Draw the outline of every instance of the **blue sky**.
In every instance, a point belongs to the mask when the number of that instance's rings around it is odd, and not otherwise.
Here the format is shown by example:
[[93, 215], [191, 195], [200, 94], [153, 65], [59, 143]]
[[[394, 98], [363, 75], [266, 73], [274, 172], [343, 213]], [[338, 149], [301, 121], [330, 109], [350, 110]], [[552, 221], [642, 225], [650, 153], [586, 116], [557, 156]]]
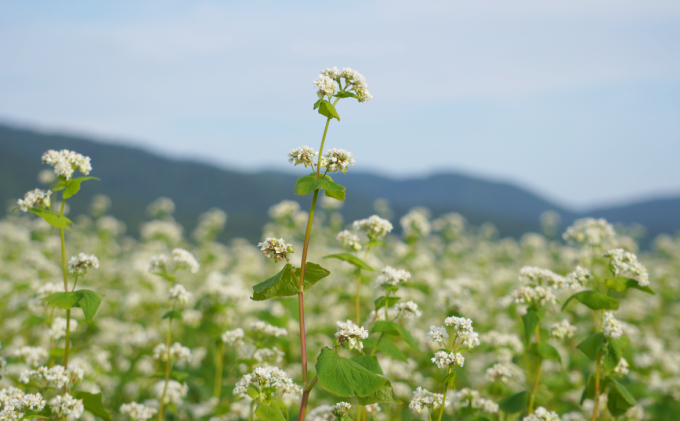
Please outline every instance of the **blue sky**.
[[247, 169], [288, 168], [285, 156], [289, 149], [305, 144], [318, 148], [324, 121], [311, 107], [316, 98], [312, 82], [322, 67], [353, 67], [365, 75], [374, 100], [361, 104], [344, 99], [337, 107], [343, 121], [332, 124], [327, 145], [352, 150], [357, 160], [354, 170], [378, 172], [396, 177], [419, 176], [446, 169], [515, 183], [567, 206], [579, 209], [680, 192], [680, 1], [572, 0], [567, 2], [458, 0], [438, 1], [313, 2], [143, 1], [0, 2], [0, 120], [56, 131], [82, 133], [108, 141], [136, 144], [170, 156], [190, 157], [233, 168]]

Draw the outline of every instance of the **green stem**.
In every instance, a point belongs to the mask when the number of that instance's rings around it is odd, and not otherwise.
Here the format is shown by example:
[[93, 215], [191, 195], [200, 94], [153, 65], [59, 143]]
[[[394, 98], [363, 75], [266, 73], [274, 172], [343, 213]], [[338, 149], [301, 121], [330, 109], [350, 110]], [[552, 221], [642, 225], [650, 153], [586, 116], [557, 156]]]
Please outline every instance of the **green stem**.
[[217, 348], [215, 357], [216, 373], [213, 396], [214, 397], [219, 399], [221, 395], [221, 390], [223, 370], [224, 350], [224, 342], [221, 340], [219, 340]]
[[[356, 324], [360, 326], [360, 304], [361, 276], [361, 268], [357, 268], [357, 286], [355, 302], [356, 310]], [[369, 249], [368, 247], [367, 247], [363, 257], [363, 260], [365, 260], [367, 256]]]
[[[592, 421], [596, 421], [599, 410], [600, 392], [600, 380], [601, 374], [602, 358], [601, 353], [599, 350], [597, 353], [596, 374], [595, 383], [594, 400], [594, 404], [592, 416]], [[596, 324], [596, 331], [600, 330], [601, 321], [604, 317], [604, 310], [601, 310], [600, 318], [600, 323]], [[596, 316], [597, 316], [597, 312], [594, 312]]]
[[384, 335], [384, 332], [382, 332], [372, 350], [370, 356], [374, 356], [377, 351], [379, 343], [380, 343]]
[[[530, 397], [529, 405], [528, 410], [529, 414], [533, 414], [535, 399], [540, 381], [542, 369], [542, 362], [543, 360], [539, 358], [538, 367], [536, 373], [535, 381], [533, 385]], [[537, 343], [540, 344], [540, 339], [539, 326], [536, 326], [535, 330], [536, 338]]]
[[253, 421], [254, 419], [254, 406], [256, 401], [254, 400], [253, 400], [250, 405], [250, 409], [249, 414], [248, 421]]
[[[446, 400], [448, 389], [449, 382], [447, 381], [446, 380], [443, 396], [442, 404], [440, 412], [439, 411], [438, 421], [441, 421], [445, 410]], [[450, 366], [447, 371], [447, 377], [451, 372], [452, 368]]]
[[[68, 293], [68, 284], [66, 260], [66, 254], [64, 233], [64, 229], [60, 227], [61, 255], [61, 262], [64, 285], [64, 291]], [[70, 338], [70, 309], [66, 309], [66, 329], [65, 336], [64, 359], [64, 368], [68, 369], [68, 362]], [[60, 217], [63, 216], [65, 205], [65, 200], [62, 196], [62, 200], [60, 212]], [[62, 395], [66, 394], [66, 388], [65, 385], [62, 389]]]
[[162, 421], [163, 417], [164, 402], [167, 392], [170, 373], [171, 364], [170, 360], [171, 335], [172, 323], [172, 316], [169, 320], [168, 335], [167, 333], [166, 347], [167, 357], [165, 369], [165, 381], [163, 393], [161, 398], [160, 403], [158, 414], [158, 421]]

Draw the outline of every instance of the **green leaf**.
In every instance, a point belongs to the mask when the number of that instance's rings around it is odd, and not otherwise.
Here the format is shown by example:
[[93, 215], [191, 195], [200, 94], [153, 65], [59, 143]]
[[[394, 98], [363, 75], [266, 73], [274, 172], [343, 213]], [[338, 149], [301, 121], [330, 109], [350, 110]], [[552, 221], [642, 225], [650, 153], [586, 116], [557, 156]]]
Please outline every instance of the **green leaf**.
[[318, 110], [319, 114], [329, 118], [336, 118], [340, 122], [340, 118], [334, 106], [329, 101], [321, 99], [314, 104], [316, 108], [318, 103]]
[[40, 411], [30, 411], [30, 410], [25, 413], [22, 419], [29, 419], [42, 418], [49, 419], [53, 415], [48, 407], [47, 407]]
[[167, 318], [174, 319], [181, 319], [182, 317], [182, 311], [180, 310], [173, 310], [166, 312], [162, 317], [162, 319], [169, 319]]
[[579, 349], [587, 356], [593, 361], [597, 359], [597, 353], [604, 347], [605, 343], [605, 335], [601, 332], [594, 333], [577, 345], [578, 350]]
[[359, 97], [355, 94], [351, 92], [347, 91], [338, 91], [334, 96], [334, 97], [341, 98], [354, 98], [359, 99]]
[[102, 394], [100, 393], [95, 394], [84, 392], [75, 392], [73, 396], [78, 399], [82, 400], [84, 408], [93, 415], [101, 418], [106, 421], [111, 421], [112, 419], [110, 413], [107, 411], [102, 402]]
[[627, 289], [632, 288], [637, 289], [650, 294], [655, 295], [655, 292], [648, 286], [640, 286], [638, 282], [634, 279], [622, 277], [615, 277], [606, 279], [605, 283], [607, 287], [616, 291], [621, 292], [625, 291]]
[[418, 349], [418, 346], [411, 334], [407, 329], [400, 325], [396, 323], [388, 321], [377, 321], [374, 325], [372, 331], [375, 332], [381, 332], [395, 334], [401, 336], [404, 341], [414, 349]]
[[183, 383], [184, 383], [187, 378], [189, 377], [189, 373], [187, 372], [177, 371], [173, 370], [170, 374], [170, 378], [178, 382]]
[[74, 178], [66, 182], [65, 189], [63, 193], [63, 198], [66, 199], [71, 197], [77, 193], [80, 189], [80, 186], [83, 181], [90, 180], [95, 180], [100, 181], [100, 179], [93, 177], [80, 177], [78, 178]]
[[390, 297], [388, 298], [384, 296], [380, 297], [374, 301], [376, 310], [385, 307], [386, 302], [388, 302], [388, 306], [391, 307], [401, 299], [400, 297]]
[[252, 398], [253, 399], [257, 399], [260, 395], [260, 394], [259, 390], [252, 384], [248, 386], [247, 391], [248, 396]]
[[335, 183], [329, 175], [326, 175], [317, 179], [315, 172], [307, 176], [299, 178], [296, 182], [294, 189], [295, 194], [299, 196], [304, 196], [309, 194], [318, 189], [324, 189], [327, 193], [331, 193], [326, 195], [337, 199], [341, 201], [345, 200], [345, 187]]
[[80, 292], [59, 292], [48, 295], [47, 297], [42, 298], [42, 300], [50, 304], [58, 307], [64, 309], [70, 309], [76, 306], [78, 302], [81, 298]]
[[385, 248], [387, 247], [386, 243], [380, 240], [371, 240], [367, 245], [367, 249], [369, 250], [373, 248], [379, 246], [383, 246], [381, 247]]
[[619, 339], [608, 338], [606, 343], [605, 352], [603, 360], [603, 368], [607, 374], [611, 373], [618, 364], [623, 356], [623, 350], [624, 346], [622, 341]]
[[76, 306], [82, 309], [85, 316], [87, 322], [90, 323], [92, 322], [97, 312], [102, 300], [103, 295], [90, 290], [85, 289], [76, 291], [80, 296], [80, 298]]
[[552, 360], [557, 361], [561, 363], [562, 362], [561, 357], [559, 353], [555, 348], [550, 345], [546, 343], [539, 343], [541, 344], [533, 343], [531, 349], [531, 351], [542, 359]]
[[619, 302], [613, 298], [596, 291], [586, 290], [575, 294], [568, 298], [562, 307], [563, 312], [567, 305], [572, 299], [575, 299], [593, 310], [599, 310], [603, 309], [608, 310], [618, 310], [619, 306]]
[[383, 375], [384, 374], [382, 370], [378, 361], [377, 357], [373, 356], [365, 355], [359, 355], [361, 356], [356, 356], [352, 358], [352, 362], [353, 361], [372, 372], [379, 375]]
[[368, 395], [363, 397], [359, 396], [356, 397], [359, 405], [370, 405], [376, 403], [387, 403], [400, 404], [402, 403], [395, 395], [390, 381], [388, 380], [376, 391]]
[[282, 401], [278, 399], [274, 399], [274, 403], [276, 403], [282, 411], [283, 414], [285, 419], [288, 420], [289, 418], [288, 408], [286, 406]]
[[62, 215], [62, 216], [48, 209], [31, 208], [29, 211], [45, 220], [49, 224], [58, 228], [71, 230], [70, 225], [73, 225], [73, 222], [69, 219]]
[[323, 257], [324, 259], [331, 258], [342, 260], [347, 262], [359, 268], [364, 269], [368, 271], [374, 271], [374, 269], [369, 265], [362, 260], [355, 256], [351, 254], [347, 253], [341, 253], [339, 254], [328, 255]]
[[[383, 338], [378, 345], [377, 350], [382, 352], [397, 360], [404, 362], [408, 361], [406, 357], [398, 347], [392, 342]], [[377, 339], [373, 338], [369, 338], [363, 341], [363, 342], [366, 349], [374, 349]]]
[[354, 361], [339, 356], [332, 350], [326, 347], [322, 349], [317, 361], [316, 367], [319, 385], [327, 391], [342, 397], [349, 397], [366, 398], [363, 402], [380, 403], [391, 403], [395, 399], [390, 382], [384, 378], [363, 367]]
[[524, 324], [524, 336], [525, 344], [528, 345], [531, 341], [532, 336], [541, 319], [544, 317], [545, 312], [530, 307], [527, 309], [527, 313], [522, 316]]
[[259, 402], [255, 411], [255, 415], [262, 421], [287, 421], [283, 414], [279, 405], [275, 403], [263, 402]]
[[499, 402], [499, 408], [504, 412], [508, 414], [518, 413], [524, 411], [528, 404], [529, 392], [527, 391], [521, 391]]
[[617, 416], [623, 415], [628, 409], [636, 405], [637, 402], [630, 392], [621, 384], [617, 381], [611, 378], [611, 385], [608, 397], [607, 407], [612, 415]]
[[320, 105], [322, 101], [325, 101], [322, 99], [317, 100], [314, 104], [314, 108], [312, 109], [316, 110]]
[[452, 372], [446, 375], [439, 384], [439, 386], [441, 386], [447, 383], [449, 388], [453, 388], [455, 382], [456, 376], [456, 371], [452, 371]]
[[[290, 264], [286, 264], [283, 269], [271, 278], [252, 287], [254, 292], [252, 299], [256, 301], [261, 301], [273, 298], [298, 295], [298, 286], [301, 275], [301, 268], [293, 268]], [[328, 276], [331, 272], [314, 263], [307, 262], [305, 266], [305, 276], [304, 289], [305, 291], [311, 288], [320, 280]]]

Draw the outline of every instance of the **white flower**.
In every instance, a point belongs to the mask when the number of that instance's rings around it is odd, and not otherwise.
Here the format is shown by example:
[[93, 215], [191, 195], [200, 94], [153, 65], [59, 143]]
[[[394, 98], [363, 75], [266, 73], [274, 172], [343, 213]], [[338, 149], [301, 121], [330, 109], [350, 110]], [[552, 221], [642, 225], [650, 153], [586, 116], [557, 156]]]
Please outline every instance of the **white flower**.
[[382, 274], [378, 276], [375, 282], [377, 288], [388, 286], [395, 286], [402, 282], [406, 282], [411, 278], [411, 274], [407, 271], [402, 269], [397, 269], [387, 266], [382, 269]]
[[497, 413], [499, 409], [499, 405], [492, 401], [481, 397], [479, 391], [467, 388], [463, 388], [457, 391], [452, 391], [451, 398], [453, 405], [457, 410], [464, 407], [468, 407], [482, 410], [483, 412], [492, 413]]
[[350, 404], [346, 402], [340, 402], [333, 406], [332, 405], [331, 413], [337, 417], [340, 418], [344, 417], [349, 411], [351, 408], [351, 404]]
[[172, 214], [175, 210], [175, 204], [173, 200], [169, 198], [165, 197], [159, 197], [148, 205], [146, 209], [147, 214], [153, 218], [161, 218]]
[[611, 257], [611, 267], [615, 276], [623, 276], [630, 277], [636, 280], [641, 287], [648, 286], [649, 284], [649, 277], [646, 268], [641, 264], [639, 262], [636, 255], [621, 249], [614, 249], [606, 252], [604, 256]]
[[[191, 357], [191, 351], [189, 348], [182, 346], [179, 342], [175, 342], [170, 348], [169, 354], [170, 358], [179, 362], [183, 362], [188, 361]], [[154, 349], [154, 358], [163, 361], [168, 361], [168, 351], [166, 345], [162, 343], [157, 345]]]
[[590, 271], [580, 266], [576, 266], [575, 270], [566, 275], [566, 279], [567, 287], [573, 289], [578, 289], [586, 286], [588, 282], [592, 279], [592, 275]]
[[8, 387], [0, 390], [0, 414], [0, 420], [14, 421], [24, 419], [25, 411], [29, 410], [40, 411], [45, 407], [46, 402], [40, 393], [32, 394], [26, 394], [18, 388]]
[[172, 258], [175, 263], [177, 268], [184, 267], [189, 268], [190, 272], [194, 274], [198, 272], [200, 267], [193, 254], [188, 251], [180, 248], [176, 248], [172, 250]]
[[168, 271], [169, 260], [168, 256], [164, 254], [160, 254], [152, 257], [149, 263], [149, 272], [154, 273], [164, 273]]
[[58, 151], [52, 150], [47, 150], [42, 157], [42, 162], [50, 165], [54, 167], [54, 172], [58, 175], [64, 177], [67, 181], [71, 178], [75, 170], [77, 169], [85, 175], [88, 175], [92, 169], [90, 158], [82, 155], [73, 151], [65, 150]]
[[561, 421], [559, 416], [556, 412], [546, 410], [544, 407], [538, 407], [533, 414], [531, 414], [523, 418], [523, 421]]
[[201, 321], [203, 317], [203, 313], [201, 311], [192, 309], [187, 309], [182, 312], [182, 321], [186, 324], [192, 327], [196, 328], [200, 326]]
[[229, 345], [234, 345], [238, 343], [241, 343], [244, 336], [244, 332], [242, 328], [238, 328], [233, 330], [224, 332], [221, 337], [223, 342]]
[[[172, 402], [173, 404], [178, 405], [182, 403], [182, 398], [186, 397], [189, 388], [184, 384], [171, 379], [167, 384], [167, 391], [165, 380], [161, 380], [153, 386], [154, 392], [159, 402], [162, 398], [165, 404]], [[165, 389], [165, 395], [163, 398], [164, 391]]]
[[451, 316], [445, 319], [445, 325], [454, 328], [454, 332], [456, 337], [456, 342], [470, 349], [471, 349], [480, 344], [478, 333], [474, 332], [472, 325], [472, 320], [468, 318]]
[[371, 240], [380, 240], [388, 233], [392, 231], [393, 225], [387, 220], [373, 214], [371, 217], [364, 219], [355, 221], [352, 227], [356, 230], [363, 230]]
[[183, 285], [179, 284], [175, 284], [168, 292], [168, 297], [170, 301], [175, 300], [179, 304], [187, 304], [192, 296], [192, 294], [185, 289]]
[[430, 360], [439, 368], [445, 368], [453, 366], [458, 366], [463, 367], [465, 362], [464, 357], [460, 353], [456, 353], [452, 352], [448, 353], [445, 351], [436, 351], [434, 357]]
[[438, 343], [443, 343], [449, 336], [447, 332], [445, 327], [431, 326], [429, 331], [426, 335], [427, 340]]
[[487, 369], [485, 375], [486, 380], [490, 382], [501, 381], [503, 384], [507, 384], [509, 380], [516, 380], [520, 382], [524, 380], [524, 375], [522, 370], [516, 365], [510, 362], [500, 362]]
[[605, 245], [611, 243], [615, 237], [614, 227], [604, 219], [583, 218], [575, 221], [573, 225], [567, 229], [563, 236], [565, 241], [576, 243], [593, 247]]
[[346, 82], [351, 86], [345, 89], [349, 90], [353, 89], [358, 97], [359, 102], [367, 102], [373, 98], [367, 89], [367, 85], [365, 77], [355, 70], [348, 68], [343, 68], [342, 72], [340, 76], [345, 78]]
[[[420, 414], [423, 408], [427, 408], [431, 410], [436, 409], [442, 406], [443, 399], [443, 395], [430, 392], [422, 387], [418, 387], [413, 393], [413, 398], [409, 404], [409, 408], [419, 413]], [[446, 403], [448, 404], [448, 398]]]
[[550, 336], [556, 339], [560, 339], [561, 340], [567, 338], [573, 338], [576, 332], [577, 328], [569, 323], [567, 319], [562, 320], [562, 321], [554, 323], [550, 326]]
[[399, 312], [400, 317], [411, 318], [418, 318], [422, 316], [422, 312], [418, 309], [418, 304], [412, 301], [401, 303], [397, 303], [395, 307]]
[[308, 146], [303, 146], [294, 149], [288, 154], [290, 163], [294, 163], [295, 166], [302, 164], [306, 167], [309, 166], [313, 166], [313, 161], [318, 153], [312, 148]]
[[331, 69], [330, 68], [326, 68], [326, 69], [321, 71], [320, 74], [328, 77], [334, 80], [339, 81], [342, 76], [342, 72], [336, 67], [335, 67]]
[[326, 95], [330, 97], [334, 95], [335, 91], [339, 89], [338, 83], [331, 78], [323, 74], [320, 74], [317, 79], [313, 83], [318, 89], [318, 94], [319, 98], [323, 98]]
[[349, 166], [355, 164], [355, 160], [352, 154], [346, 150], [333, 148], [326, 152], [326, 159], [324, 167], [328, 168], [328, 172], [337, 172], [338, 170], [346, 174]]
[[287, 261], [287, 253], [294, 253], [292, 245], [286, 243], [283, 238], [278, 239], [269, 237], [264, 240], [265, 241], [258, 244], [258, 246], [265, 256], [269, 258], [273, 258], [275, 261], [279, 261], [285, 258]]
[[537, 285], [546, 285], [555, 289], [564, 289], [567, 284], [566, 278], [551, 271], [550, 270], [536, 267], [526, 266], [520, 270], [519, 280], [531, 282]]
[[333, 416], [332, 412], [333, 407], [329, 405], [320, 405], [309, 412], [305, 418], [305, 421], [333, 421], [338, 418], [334, 415]]
[[84, 371], [76, 365], [73, 364], [67, 369], [60, 365], [55, 365], [51, 367], [42, 366], [34, 370], [27, 370], [21, 373], [19, 381], [27, 385], [32, 377], [33, 378], [44, 381], [50, 386], [56, 388], [61, 388], [66, 385], [73, 384], [82, 381], [84, 375]]
[[602, 327], [604, 335], [609, 338], [620, 338], [623, 334], [623, 326], [621, 322], [614, 317], [613, 312], [604, 312], [604, 316], [602, 320]]
[[[65, 337], [66, 333], [67, 319], [59, 317], [55, 317], [49, 330], [49, 334], [52, 339], [57, 340], [63, 337]], [[78, 323], [76, 320], [70, 318], [69, 327], [70, 332], [73, 332], [77, 329]]]
[[358, 251], [362, 249], [362, 245], [360, 240], [358, 236], [354, 233], [347, 230], [343, 230], [336, 235], [336, 240], [340, 242], [344, 248], [350, 251]]
[[506, 347], [512, 350], [516, 354], [521, 354], [524, 350], [524, 346], [522, 341], [518, 335], [514, 334], [508, 334], [502, 333], [495, 331], [490, 331], [480, 335], [480, 342], [488, 343], [498, 348], [501, 347]]
[[269, 366], [264, 367], [258, 367], [254, 369], [252, 373], [244, 375], [237, 383], [233, 391], [233, 395], [238, 395], [245, 396], [249, 385], [255, 385], [261, 389], [270, 388], [279, 395], [289, 394], [294, 395], [298, 395], [302, 392], [302, 388], [294, 383], [292, 379], [282, 370], [277, 367]]
[[300, 210], [300, 206], [297, 202], [289, 200], [284, 200], [279, 203], [270, 207], [268, 213], [271, 218], [278, 221], [286, 219], [291, 218]]
[[626, 359], [625, 358], [621, 358], [617, 365], [613, 370], [616, 375], [621, 376], [625, 376], [629, 374], [629, 365]]
[[121, 413], [130, 417], [132, 421], [145, 421], [153, 417], [153, 415], [157, 413], [156, 409], [134, 402], [121, 405], [120, 410]]
[[50, 190], [44, 191], [39, 189], [35, 189], [26, 193], [23, 199], [19, 199], [17, 203], [22, 211], [26, 212], [30, 209], [35, 207], [40, 208], [49, 208], [51, 205], [51, 197], [52, 191]]
[[84, 406], [82, 400], [75, 399], [66, 392], [63, 396], [59, 395], [54, 398], [49, 402], [51, 406], [52, 413], [56, 414], [59, 417], [68, 417], [69, 420], [79, 419], [82, 415], [84, 411]]
[[77, 255], [72, 257], [68, 263], [68, 272], [71, 274], [80, 275], [84, 275], [87, 273], [87, 269], [91, 268], [98, 269], [100, 265], [97, 257], [93, 255], [89, 255], [81, 252]]
[[263, 321], [258, 321], [251, 323], [251, 331], [256, 334], [272, 336], [276, 337], [287, 336], [289, 332], [284, 328], [280, 328], [272, 325]]
[[402, 217], [400, 221], [403, 231], [404, 237], [408, 238], [427, 237], [431, 231], [431, 226], [429, 220], [429, 213], [426, 209], [420, 208], [414, 208]]
[[344, 322], [338, 321], [337, 323], [338, 330], [335, 335], [335, 337], [343, 347], [346, 341], [349, 345], [349, 349], [356, 349], [360, 352], [363, 348], [363, 340], [369, 337], [369, 332], [364, 328], [359, 326], [350, 320]]
[[283, 362], [283, 358], [286, 354], [280, 350], [276, 346], [271, 349], [267, 348], [261, 348], [257, 350], [253, 353], [253, 358], [260, 363], [265, 363], [273, 365], [277, 365]]
[[38, 366], [48, 357], [48, 353], [46, 349], [39, 347], [23, 346], [14, 352], [14, 356], [17, 357], [24, 358], [27, 364], [31, 366]]
[[526, 304], [530, 306], [544, 306], [548, 304], [553, 304], [556, 302], [556, 298], [549, 288], [541, 286], [524, 286], [512, 291], [511, 296], [515, 304]]
[[366, 405], [364, 408], [368, 414], [376, 414], [382, 411], [378, 403], [376, 403], [374, 404]]

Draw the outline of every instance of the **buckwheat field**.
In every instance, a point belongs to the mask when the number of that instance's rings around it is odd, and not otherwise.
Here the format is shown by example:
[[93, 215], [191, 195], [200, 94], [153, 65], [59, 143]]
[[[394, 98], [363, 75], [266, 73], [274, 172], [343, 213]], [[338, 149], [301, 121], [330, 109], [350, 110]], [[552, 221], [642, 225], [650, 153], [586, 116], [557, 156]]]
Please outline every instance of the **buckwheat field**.
[[596, 219], [581, 219], [560, 233], [556, 213], [542, 216], [543, 233], [528, 233], [518, 239], [499, 238], [493, 225], [471, 226], [456, 212], [433, 218], [426, 209], [417, 208], [395, 221], [388, 204], [376, 197], [376, 214], [357, 221], [345, 221], [339, 212], [347, 194], [341, 180], [356, 162], [353, 154], [324, 142], [343, 107], [371, 107], [366, 79], [353, 69], [325, 69], [315, 82], [318, 99], [314, 105], [324, 126], [319, 147], [298, 146], [286, 157], [301, 172], [293, 192], [312, 198], [309, 210], [290, 200], [271, 207], [269, 220], [257, 245], [236, 239], [225, 245], [214, 240], [229, 219], [220, 209], [206, 210], [194, 232], [187, 232], [173, 219], [174, 203], [168, 198], [151, 199], [139, 239], [126, 235], [126, 225], [108, 213], [110, 199], [96, 195], [88, 215], [70, 215], [68, 199], [97, 181], [97, 163], [73, 150], [45, 151], [42, 188], [28, 192], [0, 224], [0, 420], [258, 420], [358, 421], [401, 420], [550, 421], [679, 419], [680, 381], [680, 238], [661, 235], [648, 250], [640, 251], [633, 230]]

